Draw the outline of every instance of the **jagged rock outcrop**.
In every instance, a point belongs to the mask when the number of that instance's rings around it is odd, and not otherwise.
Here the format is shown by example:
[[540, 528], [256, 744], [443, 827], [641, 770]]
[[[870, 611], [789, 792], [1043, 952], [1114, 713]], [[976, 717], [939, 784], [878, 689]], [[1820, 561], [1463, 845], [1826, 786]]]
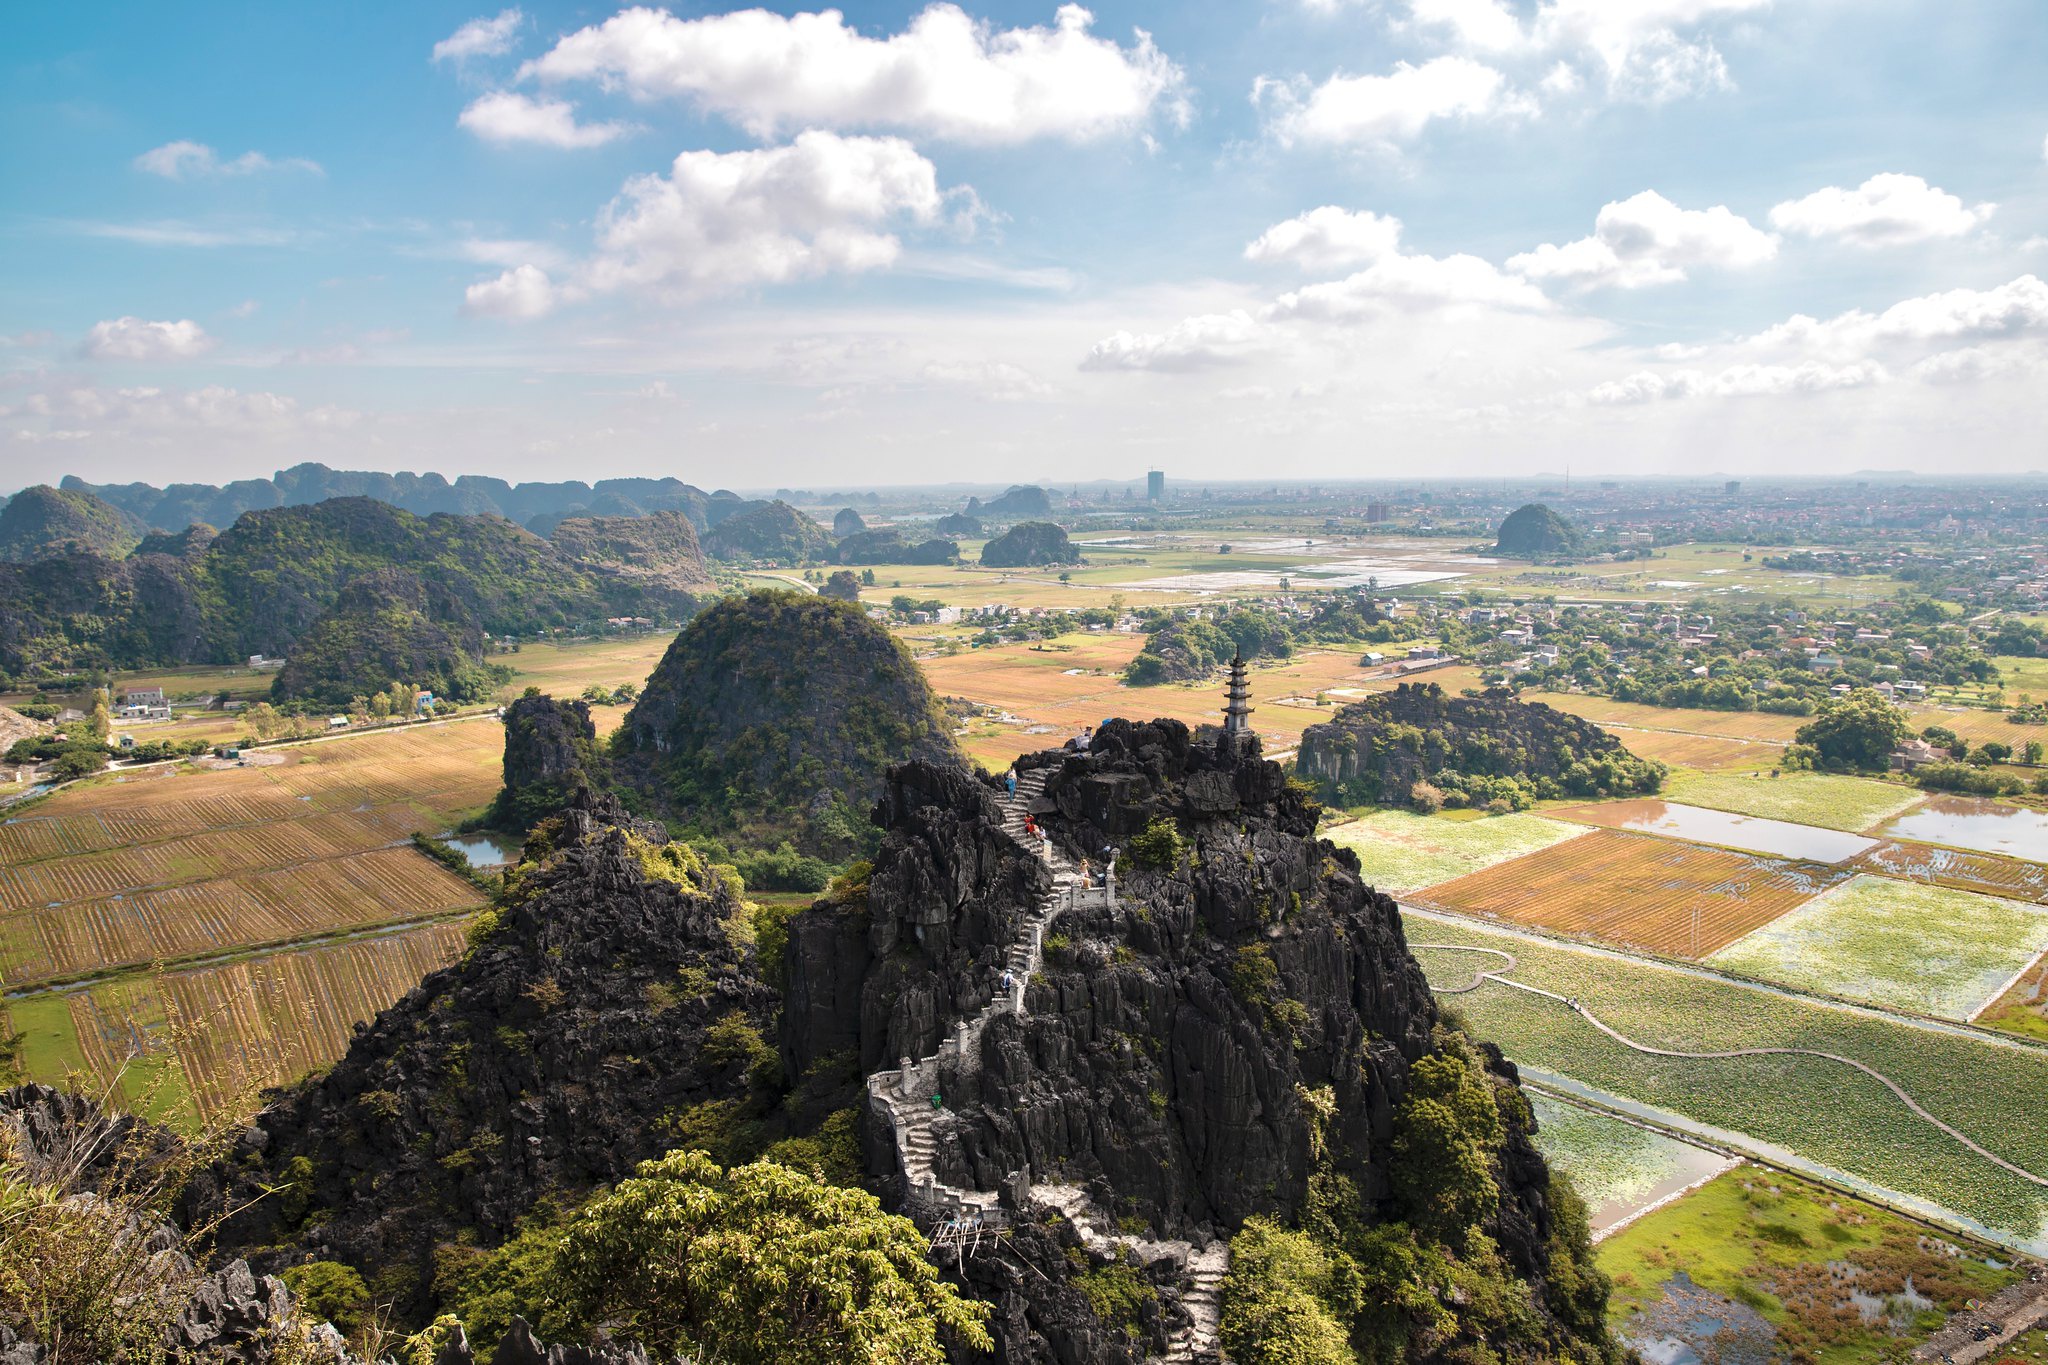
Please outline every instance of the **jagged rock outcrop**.
[[1050, 517], [1053, 511], [1050, 497], [1044, 489], [1035, 485], [1014, 485], [998, 496], [985, 503], [971, 498], [965, 512], [996, 520], [1018, 520]]
[[1298, 772], [1349, 803], [1405, 803], [1414, 800], [1418, 782], [1437, 789], [1431, 802], [1482, 805], [1496, 799], [1521, 808], [1536, 799], [1638, 794], [1657, 790], [1666, 772], [1662, 764], [1633, 755], [1616, 737], [1591, 722], [1540, 703], [1523, 702], [1501, 689], [1471, 697], [1448, 695], [1435, 683], [1403, 684], [1344, 707], [1333, 720], [1307, 727], [1297, 757]]
[[134, 519], [87, 492], [37, 485], [21, 490], [0, 507], [0, 561], [27, 562], [83, 551], [119, 559], [137, 544], [142, 534]]
[[[770, 1028], [777, 998], [753, 967], [738, 887], [682, 845], [664, 843], [661, 828], [634, 821], [611, 798], [595, 798], [535, 831], [498, 907], [480, 920], [460, 964], [435, 973], [355, 1036], [341, 1061], [277, 1096], [242, 1135], [233, 1153], [192, 1188], [187, 1203], [196, 1215], [235, 1207], [220, 1243], [270, 1269], [299, 1260], [338, 1260], [357, 1268], [412, 1321], [430, 1308], [436, 1248], [467, 1238], [493, 1246], [546, 1194], [569, 1198], [616, 1181], [674, 1144], [668, 1124], [692, 1106], [748, 1094], [750, 1069], [769, 1048], [732, 1043]], [[284, 1186], [287, 1195], [243, 1204], [265, 1186]]]
[[1027, 521], [1016, 524], [999, 536], [985, 543], [980, 554], [980, 563], [990, 567], [1029, 567], [1076, 564], [1082, 561], [1079, 550], [1072, 545], [1064, 529], [1053, 523], [1042, 521]]
[[1046, 891], [1047, 867], [998, 823], [999, 786], [918, 764], [895, 768], [875, 816], [887, 831], [860, 901], [809, 910], [790, 926], [782, 1048], [792, 1068], [825, 1050], [857, 1049], [867, 1070], [885, 1072], [862, 1117], [868, 1169], [909, 1200], [892, 1079], [899, 1057], [936, 1069], [941, 1110], [918, 1124], [916, 1164], [947, 1188], [998, 1193], [1016, 1224], [1011, 1246], [1027, 1257], [1037, 1235], [1078, 1231], [1090, 1268], [1141, 1246], [1158, 1303], [1126, 1333], [1074, 1308], [1067, 1276], [1023, 1272], [1006, 1257], [969, 1259], [958, 1274], [998, 1306], [996, 1358], [1008, 1362], [1137, 1360], [1174, 1341], [1170, 1360], [1196, 1359], [1194, 1266], [1256, 1214], [1288, 1224], [1308, 1215], [1312, 1190], [1344, 1190], [1345, 1217], [1398, 1230], [1432, 1256], [1459, 1253], [1402, 1223], [1427, 1196], [1397, 1151], [1418, 1065], [1467, 1047], [1482, 1091], [1498, 1094], [1499, 1132], [1485, 1156], [1498, 1196], [1479, 1218], [1528, 1304], [1513, 1331], [1463, 1322], [1409, 1343], [1409, 1359], [1554, 1358], [1580, 1346], [1551, 1286], [1553, 1239], [1548, 1178], [1511, 1065], [1444, 1033], [1426, 980], [1408, 952], [1397, 905], [1362, 882], [1354, 856], [1314, 837], [1318, 808], [1247, 740], [1241, 752], [1195, 742], [1179, 722], [1107, 723], [1090, 753], [1024, 757], [1028, 804], [1067, 866], [1116, 864], [1116, 892], [1071, 900], [1059, 913], [1015, 1009], [990, 1009], [1018, 931]]
[[571, 807], [579, 793], [603, 789], [609, 777], [588, 704], [580, 699], [560, 701], [532, 690], [505, 709], [505, 744], [502, 762], [503, 784], [486, 818], [493, 828], [523, 833], [542, 820]]
[[950, 725], [907, 649], [852, 603], [773, 589], [724, 599], [694, 619], [674, 641], [623, 724], [614, 757], [619, 774], [683, 821], [700, 828], [773, 842], [788, 838], [804, 851], [843, 858], [868, 838], [864, 810], [880, 792], [887, 765], [910, 757], [958, 763]]

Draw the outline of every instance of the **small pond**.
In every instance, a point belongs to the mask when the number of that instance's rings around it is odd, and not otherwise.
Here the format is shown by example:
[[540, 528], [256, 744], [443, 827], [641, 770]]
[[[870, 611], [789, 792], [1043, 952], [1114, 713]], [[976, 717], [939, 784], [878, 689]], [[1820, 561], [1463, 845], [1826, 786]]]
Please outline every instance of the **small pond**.
[[481, 832], [477, 833], [452, 833], [441, 836], [443, 842], [463, 855], [473, 869], [494, 869], [507, 866], [517, 860], [523, 841], [516, 837]]
[[2048, 813], [1976, 798], [1935, 795], [1918, 807], [1890, 821], [1880, 832], [1891, 837], [1927, 842], [2048, 863]]
[[1841, 863], [1876, 846], [1877, 840], [1839, 831], [1651, 799], [1641, 799], [1602, 805], [1588, 815], [1606, 825], [1784, 857], [1827, 863]]

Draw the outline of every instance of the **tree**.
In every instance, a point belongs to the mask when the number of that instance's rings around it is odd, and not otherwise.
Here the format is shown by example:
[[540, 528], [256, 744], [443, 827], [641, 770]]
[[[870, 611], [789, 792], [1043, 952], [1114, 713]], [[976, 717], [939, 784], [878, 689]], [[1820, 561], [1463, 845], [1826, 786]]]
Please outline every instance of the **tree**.
[[2037, 766], [2041, 763], [2044, 750], [2043, 742], [2036, 740], [2029, 740], [2024, 745], [2022, 751], [2022, 761], [2029, 766]]
[[860, 582], [851, 570], [838, 570], [833, 573], [820, 590], [823, 596], [846, 601], [858, 601]]
[[640, 1165], [636, 1175], [586, 1205], [566, 1231], [553, 1267], [554, 1296], [564, 1324], [585, 1330], [601, 1324], [660, 1353], [692, 1352], [741, 1365], [815, 1365], [852, 1360], [912, 1365], [938, 1365], [946, 1359], [941, 1334], [984, 1351], [991, 1348], [986, 1306], [962, 1299], [925, 1257], [925, 1239], [908, 1219], [884, 1213], [876, 1197], [769, 1162], [723, 1169], [702, 1151], [678, 1151]]
[[94, 739], [103, 744], [107, 741], [111, 728], [110, 715], [104, 699], [96, 699], [87, 724]]
[[258, 702], [246, 708], [243, 718], [251, 733], [259, 739], [268, 739], [278, 733], [282, 723], [280, 715], [269, 702]]
[[1905, 712], [1871, 688], [1858, 688], [1843, 696], [1833, 697], [1820, 704], [1813, 720], [1796, 731], [1796, 742], [1813, 747], [1826, 764], [1860, 768], [1884, 767], [1889, 754], [1909, 738], [1912, 730]]

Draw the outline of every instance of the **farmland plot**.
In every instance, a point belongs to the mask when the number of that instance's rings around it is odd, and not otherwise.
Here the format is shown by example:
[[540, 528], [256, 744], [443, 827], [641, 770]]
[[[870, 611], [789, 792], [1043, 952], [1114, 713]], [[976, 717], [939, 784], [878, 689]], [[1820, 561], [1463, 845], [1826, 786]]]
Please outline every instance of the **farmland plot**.
[[1430, 905], [1583, 935], [1673, 956], [1697, 956], [1714, 952], [1848, 877], [1848, 872], [1826, 865], [1746, 854], [1608, 830], [1593, 830], [1586, 835], [1427, 889], [1424, 899]]
[[[1882, 1084], [1837, 1063], [1803, 1055], [1697, 1060], [1642, 1055], [1601, 1033], [1558, 1001], [1489, 983], [1453, 1000], [1476, 1036], [1498, 1041], [1514, 1061], [1770, 1144], [2021, 1238], [2048, 1238], [2048, 1190], [1984, 1160], [1911, 1113]], [[1897, 1081], [1926, 1109], [2010, 1162], [2048, 1176], [2048, 1126], [2039, 1122], [2039, 1097], [2048, 1093], [2048, 1051], [1905, 1021], [1572, 946], [1546, 942], [1442, 916], [1410, 914], [1410, 940], [1461, 943], [1504, 950], [1519, 959], [1513, 978], [1582, 1001], [1606, 1022], [1644, 1044], [1688, 1053], [1760, 1046], [1810, 1048], [1859, 1059]], [[1472, 979], [1474, 954], [1417, 948], [1415, 954], [1435, 986], [1462, 986]]]
[[1890, 877], [2037, 903], [2048, 903], [2048, 867], [1994, 854], [1967, 852], [1930, 845], [1884, 840], [1855, 860], [1854, 866]]
[[1357, 853], [1366, 882], [1389, 892], [1416, 890], [1465, 875], [1582, 835], [1586, 832], [1570, 824], [1530, 814], [1515, 814], [1476, 820], [1457, 820], [1384, 809], [1321, 831], [1322, 837]]
[[1796, 772], [1774, 778], [1748, 776], [1732, 772], [1676, 774], [1664, 793], [1673, 800], [1735, 813], [1848, 832], [1864, 831], [1921, 802], [1925, 794], [1909, 786], [1861, 778]]
[[1977, 1017], [1978, 1024], [2048, 1043], [2048, 955], [2044, 955], [2019, 976], [2009, 989]]
[[2023, 968], [2048, 947], [2048, 907], [1860, 874], [1712, 955], [1709, 964], [1802, 988], [1963, 1021], [1991, 1002]]
[[1540, 1124], [1534, 1141], [1554, 1171], [1564, 1172], [1588, 1207], [1591, 1227], [1596, 1237], [1656, 1202], [1732, 1164], [1717, 1153], [1682, 1142], [1612, 1116], [1532, 1092], [1529, 1100]]

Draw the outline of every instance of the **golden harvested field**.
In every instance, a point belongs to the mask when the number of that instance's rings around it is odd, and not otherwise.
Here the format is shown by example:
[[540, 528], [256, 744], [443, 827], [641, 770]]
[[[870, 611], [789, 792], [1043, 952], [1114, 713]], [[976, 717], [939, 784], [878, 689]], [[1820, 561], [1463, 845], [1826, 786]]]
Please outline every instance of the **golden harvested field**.
[[273, 751], [276, 765], [210, 770], [188, 765], [65, 790], [24, 817], [0, 823], [0, 980], [10, 987], [104, 970], [227, 952], [358, 927], [453, 913], [482, 903], [477, 889], [408, 846], [411, 833], [436, 831], [489, 799], [496, 787], [502, 730], [492, 721], [386, 731]]
[[609, 688], [626, 682], [643, 685], [675, 638], [671, 632], [658, 632], [560, 644], [525, 643], [517, 653], [492, 654], [490, 661], [510, 667], [515, 674], [510, 685], [514, 696], [530, 685], [559, 698], [574, 698], [593, 682]]
[[1638, 756], [1658, 760], [1670, 766], [1707, 771], [1738, 770], [1767, 770], [1782, 761], [1783, 746], [1768, 742], [1639, 729], [1613, 723], [1603, 723], [1602, 727]]
[[1991, 854], [1963, 851], [1916, 843], [1885, 840], [1852, 861], [1857, 868], [1895, 878], [2048, 905], [2048, 867]]
[[7, 1012], [24, 1037], [31, 1078], [59, 1083], [74, 1066], [134, 1104], [155, 1088], [153, 1110], [168, 1118], [214, 1117], [245, 1105], [258, 1088], [286, 1081], [342, 1055], [356, 1023], [369, 1020], [406, 993], [426, 974], [455, 960], [464, 944], [465, 922], [442, 922], [413, 929], [261, 955], [213, 966], [117, 979], [74, 991], [43, 993], [8, 1002]]
[[1732, 739], [1789, 743], [1806, 718], [1768, 713], [1720, 711], [1652, 706], [1591, 695], [1531, 692], [1527, 698], [1605, 725], [1611, 723], [1642, 730], [1657, 730]]
[[[1015, 721], [975, 720], [960, 739], [969, 756], [992, 770], [1006, 766], [1019, 754], [1056, 746], [1085, 727], [1114, 716], [1142, 720], [1171, 716], [1193, 726], [1220, 722], [1223, 676], [1195, 683], [1126, 688], [1120, 672], [1144, 645], [1138, 634], [1069, 634], [1053, 641], [995, 646], [921, 661], [934, 692], [999, 708]], [[1357, 649], [1307, 650], [1285, 660], [1255, 662], [1248, 672], [1255, 712], [1251, 722], [1270, 752], [1293, 748], [1305, 727], [1331, 719], [1344, 703], [1401, 681], [1361, 667]], [[1451, 667], [1416, 675], [1413, 680], [1437, 682], [1449, 692], [1477, 684], [1476, 669]], [[1311, 704], [1320, 692], [1326, 704]]]
[[1604, 829], [1433, 887], [1414, 898], [1423, 904], [1591, 937], [1671, 956], [1704, 957], [1844, 880], [1850, 872], [1823, 865], [1745, 854]]

